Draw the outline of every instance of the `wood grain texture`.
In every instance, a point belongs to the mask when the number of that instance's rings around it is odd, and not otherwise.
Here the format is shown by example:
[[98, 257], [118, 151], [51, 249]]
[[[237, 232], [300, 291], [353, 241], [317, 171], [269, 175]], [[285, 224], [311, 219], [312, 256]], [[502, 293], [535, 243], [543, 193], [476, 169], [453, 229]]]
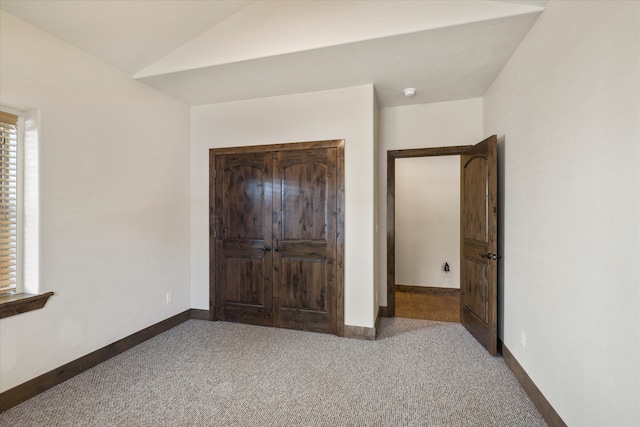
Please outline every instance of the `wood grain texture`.
[[16, 294], [12, 293], [6, 294], [0, 296], [0, 319], [43, 308], [50, 297], [54, 295], [54, 292], [48, 292], [43, 294], [32, 294], [20, 293]]
[[448, 147], [422, 148], [399, 150], [393, 150], [387, 151], [387, 306], [386, 313], [387, 317], [395, 317], [395, 208], [395, 159], [438, 156], [461, 155], [467, 151], [471, 146], [450, 146]]
[[497, 137], [494, 135], [469, 148], [461, 157], [461, 191], [460, 198], [461, 220], [460, 241], [461, 252], [460, 273], [461, 293], [460, 304], [461, 322], [478, 341], [493, 355], [497, 355], [497, 261], [484, 255], [497, 252]]
[[463, 238], [465, 241], [476, 242], [483, 244], [487, 244], [488, 240], [488, 220], [487, 213], [488, 191], [487, 185], [488, 173], [488, 160], [486, 156], [482, 155], [474, 155], [466, 158], [462, 167], [465, 171], [463, 175], [462, 187], [465, 195], [461, 209], [465, 215], [463, 218], [463, 229], [464, 233]]
[[192, 310], [187, 310], [148, 327], [88, 354], [4, 392], [0, 393], [0, 413], [5, 411], [34, 396], [45, 391], [102, 362], [135, 346], [192, 318]]
[[216, 249], [217, 231], [218, 224], [215, 210], [216, 202], [216, 183], [217, 179], [216, 160], [216, 151], [210, 149], [209, 154], [209, 241], [209, 320], [216, 320], [217, 316], [216, 307], [217, 307], [216, 290], [217, 283], [216, 276], [216, 257], [218, 253]]
[[337, 212], [336, 148], [314, 148], [306, 150], [281, 151], [274, 154], [273, 208], [274, 262], [274, 326], [331, 333], [336, 333], [336, 284], [335, 280]]
[[398, 292], [419, 293], [436, 295], [459, 296], [460, 294], [460, 288], [451, 288], [429, 287], [423, 286], [401, 285], [395, 285], [395, 291]]
[[396, 292], [396, 317], [449, 322], [460, 322], [460, 296], [448, 294], [421, 292], [417, 293], [411, 292]]
[[376, 340], [376, 328], [362, 327], [358, 326], [344, 325], [344, 338], [350, 338], [368, 340]]
[[427, 148], [406, 149], [398, 150], [391, 150], [387, 152], [396, 159], [401, 158], [406, 158], [427, 157], [434, 156], [457, 155], [464, 153], [470, 146], [451, 146]]
[[272, 154], [267, 152], [241, 152], [218, 155], [215, 159], [215, 226], [216, 280], [215, 299], [216, 303], [215, 319], [247, 323], [265, 326], [273, 326], [272, 305], [272, 256], [270, 250], [272, 243]]
[[465, 272], [466, 285], [465, 290], [462, 294], [461, 302], [465, 308], [469, 310], [483, 322], [488, 324], [489, 285], [488, 270], [485, 262], [480, 262], [473, 258], [463, 257], [463, 268]]
[[294, 142], [278, 144], [246, 146], [227, 147], [223, 148], [210, 149], [210, 155], [217, 156], [215, 155], [231, 154], [244, 153], [275, 152], [282, 151], [305, 150], [317, 148], [335, 148], [340, 146], [344, 146], [344, 140], [325, 140], [321, 141]]
[[344, 336], [344, 267], [345, 245], [345, 146], [345, 142], [342, 140], [337, 142], [336, 149], [336, 180], [337, 184], [336, 203], [336, 241], [335, 278], [336, 288], [335, 292], [336, 304], [336, 335], [340, 336]]
[[[293, 164], [281, 170], [282, 188], [282, 204], [281, 208], [282, 222], [282, 240], [294, 240], [325, 241], [327, 237], [328, 214], [334, 215], [334, 212], [327, 212], [326, 206], [328, 202], [329, 192], [336, 192], [330, 190], [331, 185], [328, 181], [329, 167], [327, 158], [320, 159], [323, 164], [315, 163], [312, 152], [296, 153], [296, 159]], [[335, 189], [335, 182], [332, 182], [333, 186]], [[334, 193], [331, 198], [335, 199]]]
[[395, 162], [396, 158], [391, 151], [387, 155], [387, 317], [395, 317]]
[[[331, 140], [300, 143], [210, 149], [210, 318], [320, 331], [343, 335], [344, 315], [344, 140]], [[261, 204], [256, 201], [259, 195], [263, 198]], [[231, 173], [231, 165], [237, 169]]]
[[505, 362], [518, 380], [527, 394], [531, 399], [538, 410], [542, 415], [547, 423], [551, 427], [566, 427], [566, 423], [562, 419], [542, 393], [517, 360], [500, 339], [498, 342], [498, 349]]
[[327, 306], [325, 299], [326, 267], [326, 263], [322, 261], [313, 262], [308, 260], [290, 259], [282, 260], [282, 281], [288, 285], [281, 288], [280, 299], [281, 309], [299, 309], [326, 312]]

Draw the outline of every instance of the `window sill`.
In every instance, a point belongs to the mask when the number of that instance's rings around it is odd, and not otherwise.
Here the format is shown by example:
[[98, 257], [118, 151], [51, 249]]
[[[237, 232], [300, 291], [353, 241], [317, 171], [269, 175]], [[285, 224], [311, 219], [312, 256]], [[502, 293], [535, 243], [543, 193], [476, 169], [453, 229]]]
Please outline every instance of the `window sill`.
[[4, 295], [0, 295], [0, 319], [3, 318], [12, 316], [26, 312], [43, 308], [50, 296], [54, 295], [53, 291], [42, 294], [12, 293], [12, 292]]

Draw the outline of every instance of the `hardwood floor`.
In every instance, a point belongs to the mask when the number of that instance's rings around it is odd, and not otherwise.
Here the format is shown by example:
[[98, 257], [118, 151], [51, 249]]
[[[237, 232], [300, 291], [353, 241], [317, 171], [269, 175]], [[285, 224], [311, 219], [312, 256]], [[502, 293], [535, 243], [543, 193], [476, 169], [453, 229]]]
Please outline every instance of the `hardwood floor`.
[[406, 286], [396, 286], [395, 295], [395, 315], [399, 317], [417, 319], [451, 322], [460, 322], [460, 295], [452, 292], [444, 292], [435, 288], [422, 288]]

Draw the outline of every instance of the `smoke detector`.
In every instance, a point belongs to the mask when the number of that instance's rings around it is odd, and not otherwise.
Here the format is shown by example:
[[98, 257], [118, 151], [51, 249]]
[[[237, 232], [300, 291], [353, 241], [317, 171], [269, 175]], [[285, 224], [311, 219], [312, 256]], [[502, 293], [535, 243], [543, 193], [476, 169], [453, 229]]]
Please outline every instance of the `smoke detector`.
[[416, 92], [416, 89], [414, 88], [405, 88], [403, 91], [404, 95], [407, 97], [411, 97], [415, 96]]

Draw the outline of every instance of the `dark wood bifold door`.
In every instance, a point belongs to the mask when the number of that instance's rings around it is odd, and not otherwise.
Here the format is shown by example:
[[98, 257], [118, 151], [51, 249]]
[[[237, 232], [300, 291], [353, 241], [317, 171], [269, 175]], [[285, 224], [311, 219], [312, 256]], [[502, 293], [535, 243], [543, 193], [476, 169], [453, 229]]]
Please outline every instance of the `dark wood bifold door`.
[[270, 252], [272, 237], [272, 202], [271, 189], [272, 175], [271, 171], [272, 157], [270, 153], [238, 153], [234, 154], [216, 156], [215, 203], [215, 281], [217, 285], [215, 291], [216, 311], [217, 319], [262, 325], [272, 325], [272, 258]]
[[339, 322], [342, 318], [337, 298], [341, 291], [337, 267], [340, 254], [338, 243], [342, 221], [339, 172], [343, 149], [343, 141], [331, 141], [331, 143], [310, 143], [239, 149], [212, 150], [211, 161], [215, 168], [211, 172], [212, 195], [211, 203], [212, 249], [211, 288], [213, 319], [331, 333], [339, 333]]
[[466, 150], [461, 157], [461, 322], [478, 341], [494, 356], [497, 352], [497, 180], [497, 137], [493, 136]]
[[275, 155], [274, 170], [276, 175], [273, 183], [274, 197], [274, 321], [276, 326], [335, 333], [336, 329], [335, 301], [336, 213], [336, 149], [314, 149], [279, 152]]

